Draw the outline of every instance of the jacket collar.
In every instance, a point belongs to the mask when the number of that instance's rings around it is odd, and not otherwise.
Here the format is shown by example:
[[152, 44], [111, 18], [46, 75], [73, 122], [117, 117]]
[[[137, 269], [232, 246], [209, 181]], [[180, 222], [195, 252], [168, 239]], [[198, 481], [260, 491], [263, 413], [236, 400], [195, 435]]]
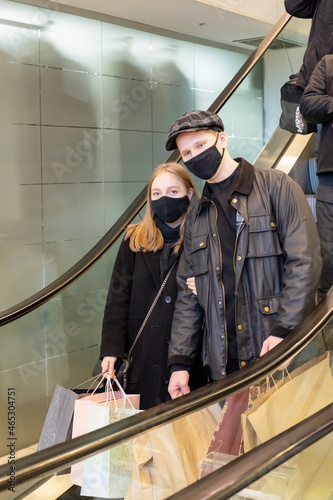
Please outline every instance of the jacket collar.
[[[241, 169], [237, 185], [236, 186], [234, 192], [237, 192], [241, 194], [248, 195], [252, 188], [254, 180], [254, 166], [242, 158], [234, 158], [235, 161], [241, 164]], [[202, 196], [199, 201], [198, 206], [197, 213], [200, 213], [203, 208], [211, 201], [210, 194], [209, 183], [206, 182], [204, 186]]]

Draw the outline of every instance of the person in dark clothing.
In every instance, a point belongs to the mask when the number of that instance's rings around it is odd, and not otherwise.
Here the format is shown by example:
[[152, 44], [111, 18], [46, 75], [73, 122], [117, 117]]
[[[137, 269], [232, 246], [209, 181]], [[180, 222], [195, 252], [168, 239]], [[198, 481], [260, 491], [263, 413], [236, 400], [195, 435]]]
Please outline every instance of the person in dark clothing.
[[[134, 348], [127, 389], [128, 393], [140, 393], [141, 409], [146, 409], [165, 401], [169, 398], [167, 389], [170, 375], [167, 360], [168, 345], [170, 340], [171, 326], [177, 292], [176, 275], [179, 258], [182, 250], [183, 232], [185, 217], [197, 195], [197, 190], [186, 169], [176, 163], [168, 163], [159, 166], [153, 173], [148, 185], [147, 204], [146, 214], [141, 222], [129, 226], [120, 247], [115, 263], [110, 283], [103, 321], [100, 357], [102, 361], [102, 371], [114, 376], [114, 367], [117, 357], [122, 358], [131, 346], [169, 269], [176, 263], [162, 293], [156, 304], [140, 337]], [[198, 377], [197, 386], [201, 383]]]
[[322, 124], [317, 160], [317, 173], [319, 182], [316, 194], [316, 204], [317, 226], [320, 240], [323, 263], [322, 272], [318, 292], [318, 302], [322, 299], [333, 284], [333, 55], [329, 54], [324, 56], [317, 64], [312, 74], [308, 85], [305, 90], [300, 103], [300, 110], [306, 120], [313, 123]]
[[[319, 238], [312, 213], [302, 190], [290, 177], [280, 171], [256, 169], [242, 158], [232, 159], [227, 149], [228, 137], [224, 132], [223, 123], [219, 116], [208, 111], [197, 110], [183, 114], [170, 128], [165, 146], [168, 151], [178, 148], [186, 166], [193, 174], [206, 181], [201, 198], [192, 209], [186, 219], [184, 235], [184, 246], [177, 272], [178, 293], [173, 320], [168, 362], [172, 372], [169, 385], [169, 393], [173, 399], [189, 392], [193, 364], [200, 351], [204, 365], [208, 366], [211, 379], [218, 380], [265, 354], [285, 338], [291, 331], [314, 308], [316, 291], [321, 269]], [[188, 277], [195, 277], [194, 288]]]
[[333, 53], [333, 2], [330, 0], [285, 0], [285, 8], [287, 12], [293, 16], [300, 18], [312, 18], [311, 28], [308, 41], [303, 60], [303, 64], [298, 77], [297, 84], [305, 89], [310, 79], [312, 73], [316, 65], [324, 55]]

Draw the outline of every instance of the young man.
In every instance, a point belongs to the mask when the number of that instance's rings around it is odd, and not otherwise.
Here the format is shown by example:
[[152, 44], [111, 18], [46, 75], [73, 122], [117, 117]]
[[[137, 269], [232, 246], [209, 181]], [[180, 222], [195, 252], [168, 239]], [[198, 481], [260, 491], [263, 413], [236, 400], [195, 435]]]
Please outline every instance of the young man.
[[[206, 181], [201, 199], [188, 216], [185, 228], [184, 247], [178, 270], [178, 296], [174, 315], [168, 363], [172, 373], [169, 385], [169, 394], [174, 398], [187, 393], [191, 366], [200, 352], [204, 365], [208, 366], [212, 380], [220, 379], [264, 354], [275, 346], [312, 310], [321, 267], [321, 261], [318, 236], [312, 213], [301, 189], [291, 178], [279, 171], [256, 169], [242, 158], [232, 159], [227, 149], [228, 139], [219, 115], [206, 111], [192, 111], [181, 116], [169, 130], [166, 145], [168, 151], [178, 148], [186, 166], [193, 174]], [[196, 295], [186, 284], [186, 278], [195, 276]]]

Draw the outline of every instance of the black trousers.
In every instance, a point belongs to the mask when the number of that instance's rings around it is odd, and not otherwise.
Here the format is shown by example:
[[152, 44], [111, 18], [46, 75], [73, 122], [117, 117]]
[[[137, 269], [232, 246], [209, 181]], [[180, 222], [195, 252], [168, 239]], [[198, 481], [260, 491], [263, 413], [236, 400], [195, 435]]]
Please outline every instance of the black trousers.
[[316, 203], [317, 226], [318, 230], [321, 248], [321, 252], [323, 261], [322, 271], [319, 284], [317, 299], [319, 303], [333, 284], [333, 202], [324, 201], [317, 198]]

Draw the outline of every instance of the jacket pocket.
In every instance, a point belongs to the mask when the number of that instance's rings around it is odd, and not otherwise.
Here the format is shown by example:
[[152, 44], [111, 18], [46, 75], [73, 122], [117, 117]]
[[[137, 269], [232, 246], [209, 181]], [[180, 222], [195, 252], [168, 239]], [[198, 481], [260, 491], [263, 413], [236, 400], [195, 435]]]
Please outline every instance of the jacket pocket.
[[249, 238], [247, 254], [247, 258], [256, 257], [265, 257], [281, 255], [282, 251], [277, 232], [277, 224], [274, 215], [264, 215], [266, 216], [251, 217], [249, 227]]
[[192, 263], [193, 267], [193, 271], [194, 277], [208, 272], [208, 251], [207, 247], [208, 235], [207, 233], [206, 235], [198, 236], [192, 238], [191, 247]]
[[280, 303], [280, 296], [274, 296], [272, 297], [264, 297], [256, 300], [258, 300], [258, 301], [260, 312], [264, 315], [270, 315], [275, 314], [278, 312], [278, 308]]

